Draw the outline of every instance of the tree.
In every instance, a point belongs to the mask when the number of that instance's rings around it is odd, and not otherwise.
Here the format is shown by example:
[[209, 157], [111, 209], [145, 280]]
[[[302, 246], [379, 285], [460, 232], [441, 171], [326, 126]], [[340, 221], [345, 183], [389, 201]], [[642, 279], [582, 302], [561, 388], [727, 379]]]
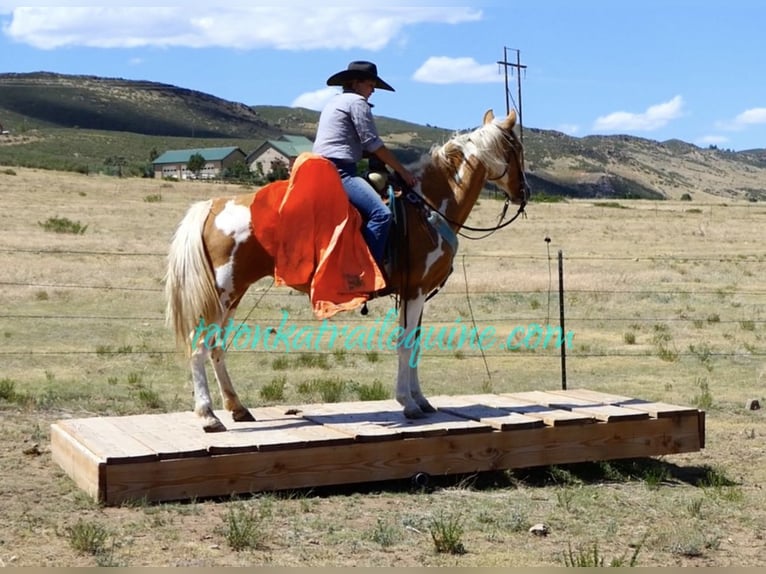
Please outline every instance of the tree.
[[289, 178], [289, 172], [288, 167], [285, 162], [280, 159], [276, 159], [271, 162], [271, 169], [268, 175], [268, 180], [272, 182], [278, 180], [285, 180]]
[[123, 167], [127, 166], [127, 161], [125, 157], [121, 156], [109, 156], [104, 160], [104, 164], [108, 167], [113, 167], [117, 169], [117, 173], [118, 177], [123, 177]]
[[191, 155], [188, 161], [187, 165], [187, 169], [193, 173], [197, 179], [200, 173], [205, 166], [206, 160], [200, 153], [196, 153]]
[[253, 180], [253, 175], [244, 161], [238, 161], [225, 170], [224, 177], [227, 179], [231, 179], [243, 182], [248, 182]]

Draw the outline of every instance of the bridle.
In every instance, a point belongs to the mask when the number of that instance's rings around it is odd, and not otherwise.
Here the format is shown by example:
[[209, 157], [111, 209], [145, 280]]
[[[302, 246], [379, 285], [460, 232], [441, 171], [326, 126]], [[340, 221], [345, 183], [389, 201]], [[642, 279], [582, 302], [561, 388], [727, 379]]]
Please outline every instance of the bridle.
[[[523, 198], [516, 213], [509, 220], [504, 221], [507, 215], [508, 209], [511, 204], [512, 199], [506, 191], [506, 198], [497, 224], [491, 227], [474, 227], [455, 221], [448, 217], [437, 208], [425, 197], [420, 194], [417, 194], [420, 198], [427, 206], [438, 214], [451, 225], [455, 226], [459, 235], [470, 240], [477, 240], [485, 238], [514, 222], [520, 216], [526, 217], [525, 208], [527, 204], [527, 200]], [[511, 148], [516, 161], [517, 166], [521, 175], [521, 183], [522, 197], [525, 198], [529, 197], [530, 188], [526, 178], [523, 163], [523, 156], [521, 150], [512, 145]], [[511, 162], [506, 160], [502, 173], [497, 176], [488, 176], [486, 181], [496, 181], [500, 180], [506, 176]], [[463, 234], [462, 230], [484, 233], [486, 234], [479, 237], [473, 237]]]

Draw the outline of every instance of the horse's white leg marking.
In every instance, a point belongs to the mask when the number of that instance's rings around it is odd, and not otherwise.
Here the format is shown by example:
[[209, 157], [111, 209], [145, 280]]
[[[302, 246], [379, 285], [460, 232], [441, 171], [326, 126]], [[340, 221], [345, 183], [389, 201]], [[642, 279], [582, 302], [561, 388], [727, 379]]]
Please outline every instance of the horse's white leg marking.
[[420, 351], [415, 347], [419, 342], [414, 335], [415, 330], [419, 327], [425, 300], [425, 294], [420, 293], [416, 298], [407, 300], [403, 303], [400, 315], [400, 325], [404, 330], [397, 349], [398, 357], [398, 368], [396, 390], [396, 399], [404, 408], [404, 413], [407, 418], [419, 418], [423, 417], [423, 411], [413, 396], [413, 387], [419, 389], [417, 370], [417, 363], [412, 356]]
[[[404, 414], [409, 418], [421, 418], [425, 412], [435, 412], [434, 408], [425, 397], [421, 390], [418, 372], [418, 364], [422, 351], [420, 344], [421, 321], [427, 293], [420, 291], [415, 299], [406, 300], [402, 306], [402, 310], [400, 314], [400, 325], [404, 330], [398, 349], [398, 367], [396, 391], [396, 400], [404, 406]], [[425, 264], [424, 277], [428, 275], [433, 265], [446, 254], [443, 243], [443, 239], [439, 236], [437, 247], [428, 254]], [[416, 338], [415, 334], [416, 328], [418, 332]]]
[[[207, 432], [213, 432], [226, 431], [225, 427], [213, 412], [211, 396], [210, 396], [205, 366], [210, 352], [205, 344], [204, 340], [198, 340], [191, 352], [190, 363], [194, 393], [195, 407], [195, 412], [203, 421], [203, 429]], [[191, 333], [191, 338], [195, 335]]]

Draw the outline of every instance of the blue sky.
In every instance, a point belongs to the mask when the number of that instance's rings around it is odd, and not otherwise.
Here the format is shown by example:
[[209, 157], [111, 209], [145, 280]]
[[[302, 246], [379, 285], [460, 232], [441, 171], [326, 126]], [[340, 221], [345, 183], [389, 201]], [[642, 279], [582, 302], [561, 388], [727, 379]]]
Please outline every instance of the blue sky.
[[[596, 134], [628, 134], [661, 141], [675, 138], [699, 145], [738, 150], [766, 147], [766, 78], [764, 74], [766, 3], [758, 0], [512, 0], [468, 4], [447, 0], [439, 3], [367, 2], [227, 2], [178, 2], [134, 0], [127, 4], [46, 1], [44, 6], [0, 0], [0, 72], [44, 71], [163, 82], [251, 105], [293, 105], [319, 109], [336, 90], [325, 85], [326, 78], [358, 59], [375, 61], [382, 76], [397, 92], [377, 91], [372, 97], [376, 114], [456, 130], [478, 126], [485, 110], [492, 107], [498, 115], [505, 113], [504, 77], [498, 64], [507, 48], [508, 59], [527, 66], [521, 77], [523, 126], [557, 130], [576, 136]], [[512, 105], [518, 105], [516, 72], [508, 78]]]

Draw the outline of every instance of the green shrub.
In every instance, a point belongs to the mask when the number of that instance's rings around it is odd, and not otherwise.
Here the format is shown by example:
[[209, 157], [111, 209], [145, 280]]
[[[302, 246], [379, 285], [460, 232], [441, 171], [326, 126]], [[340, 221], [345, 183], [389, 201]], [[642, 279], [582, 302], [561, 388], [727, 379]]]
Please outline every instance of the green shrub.
[[45, 231], [49, 231], [57, 233], [84, 234], [88, 226], [86, 225], [83, 226], [80, 222], [74, 222], [67, 218], [52, 217], [44, 222], [38, 222], [38, 225], [42, 227]]
[[465, 547], [462, 541], [462, 537], [464, 530], [459, 516], [455, 515], [445, 516], [441, 515], [432, 519], [429, 525], [429, 530], [437, 553], [462, 554], [466, 553]]
[[236, 551], [247, 549], [258, 549], [263, 548], [266, 532], [263, 526], [263, 517], [257, 508], [241, 504], [231, 506], [223, 519], [222, 532], [229, 546]]
[[284, 400], [284, 392], [286, 384], [286, 376], [281, 376], [273, 379], [262, 387], [259, 392], [261, 398], [266, 401], [279, 401]]
[[379, 380], [375, 380], [372, 384], [361, 384], [357, 386], [356, 390], [360, 400], [365, 401], [384, 400], [390, 398], [389, 391]]
[[87, 553], [95, 555], [104, 552], [106, 543], [109, 533], [105, 527], [96, 522], [79, 519], [76, 524], [66, 527], [66, 531], [69, 541], [71, 547], [80, 552]]

